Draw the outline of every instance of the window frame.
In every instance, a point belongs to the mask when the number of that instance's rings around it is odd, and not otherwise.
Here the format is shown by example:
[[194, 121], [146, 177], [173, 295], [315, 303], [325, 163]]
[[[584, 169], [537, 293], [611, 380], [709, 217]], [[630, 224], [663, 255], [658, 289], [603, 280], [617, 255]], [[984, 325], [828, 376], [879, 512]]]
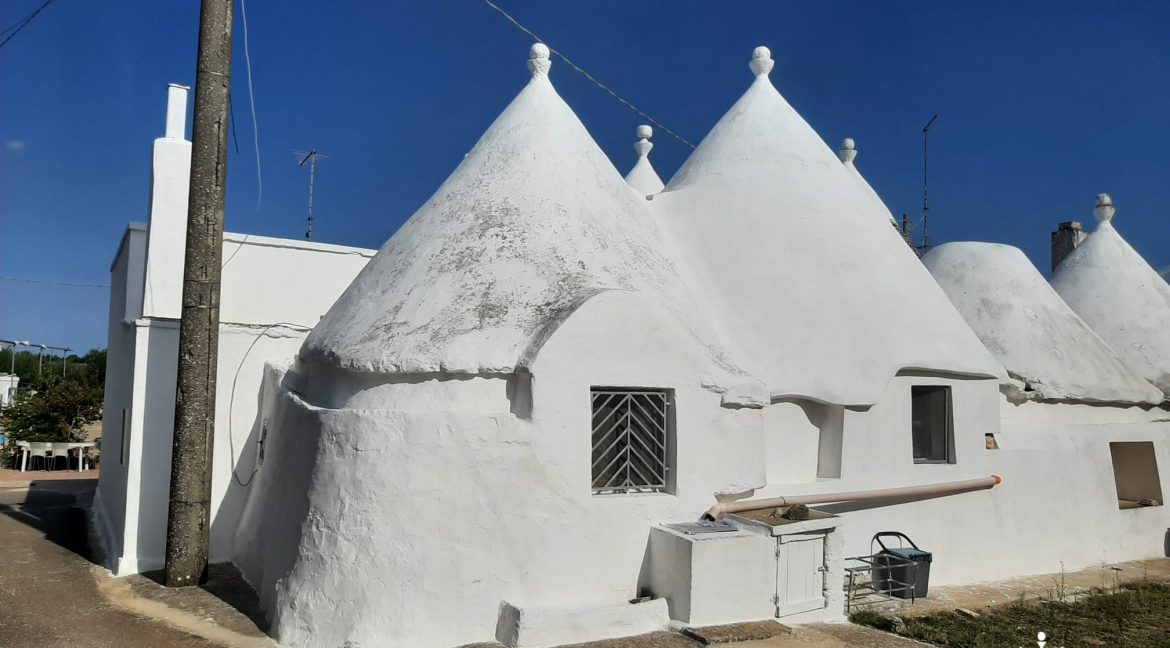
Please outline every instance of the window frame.
[[[943, 384], [916, 384], [910, 386], [910, 418], [911, 452], [914, 465], [948, 465], [957, 463], [954, 438], [954, 417], [953, 394], [952, 386]], [[942, 452], [942, 457], [932, 456], [921, 457], [917, 455], [916, 431], [915, 426], [916, 418], [915, 405], [917, 394], [919, 390], [941, 391], [945, 396], [944, 400], [943, 429], [937, 432], [933, 429], [933, 424], [929, 431], [932, 449], [941, 440], [934, 437], [941, 436]], [[935, 417], [928, 415], [928, 421]]]
[[[676, 406], [674, 389], [656, 387], [602, 386], [590, 386], [590, 409], [591, 413], [590, 442], [591, 450], [590, 491], [593, 496], [612, 496], [676, 494], [675, 468], [676, 464]], [[629, 478], [630, 454], [633, 442], [638, 441], [642, 450], [653, 449], [656, 444], [650, 443], [651, 439], [639, 436], [647, 425], [656, 413], [660, 414], [661, 421], [656, 430], [649, 430], [650, 434], [657, 433], [658, 448], [652, 456], [661, 467], [655, 474], [658, 483], [612, 485], [612, 478], [617, 473], [612, 473], [609, 481], [599, 486], [598, 481], [605, 477], [616, 454], [607, 462], [601, 461], [617, 443], [611, 436], [607, 437], [604, 429], [599, 437], [598, 425], [611, 425], [613, 421], [598, 420], [599, 408], [612, 401], [614, 397], [623, 399], [615, 407], [627, 407], [634, 424], [626, 423], [625, 440], [627, 479]], [[662, 410], [645, 412], [645, 403], [636, 402], [638, 396], [662, 399]], [[611, 444], [600, 454], [596, 454], [601, 443]], [[643, 461], [639, 464], [646, 468], [652, 468]], [[597, 401], [602, 396], [606, 401]]]
[[[1157, 446], [1153, 440], [1132, 440], [1130, 441], [1109, 441], [1109, 448], [1114, 488], [1120, 510], [1137, 510], [1145, 508], [1157, 508], [1165, 505], [1165, 492], [1162, 487], [1160, 469], [1157, 460]], [[1146, 499], [1157, 501], [1156, 505], [1127, 507], [1122, 505], [1122, 501], [1139, 502]]]

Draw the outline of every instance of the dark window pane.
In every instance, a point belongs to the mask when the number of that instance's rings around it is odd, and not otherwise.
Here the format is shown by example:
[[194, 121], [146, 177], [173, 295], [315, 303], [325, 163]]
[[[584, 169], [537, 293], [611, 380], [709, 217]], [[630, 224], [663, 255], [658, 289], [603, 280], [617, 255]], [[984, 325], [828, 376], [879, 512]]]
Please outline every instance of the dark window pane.
[[920, 461], [935, 461], [944, 462], [949, 460], [950, 423], [950, 388], [941, 386], [913, 386], [911, 390], [912, 407], [911, 420], [914, 459]]

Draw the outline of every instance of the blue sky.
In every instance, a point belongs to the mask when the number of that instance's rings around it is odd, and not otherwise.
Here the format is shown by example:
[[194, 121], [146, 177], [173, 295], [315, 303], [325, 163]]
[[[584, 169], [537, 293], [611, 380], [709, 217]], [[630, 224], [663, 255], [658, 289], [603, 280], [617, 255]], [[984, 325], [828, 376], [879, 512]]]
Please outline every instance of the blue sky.
[[[750, 51], [761, 43], [773, 49], [775, 85], [831, 145], [850, 135], [859, 143], [858, 166], [895, 213], [921, 214], [921, 127], [934, 113], [941, 115], [931, 134], [931, 240], [996, 240], [1019, 246], [1047, 273], [1050, 231], [1059, 220], [1091, 221], [1094, 195], [1111, 191], [1120, 210], [1114, 224], [1156, 268], [1170, 266], [1170, 45], [1170, 2], [719, 2], [610, 0], [583, 2], [497, 0], [507, 11], [664, 124], [697, 143], [748, 86]], [[290, 151], [315, 147], [331, 157], [319, 166], [315, 240], [377, 248], [426, 200], [527, 80], [525, 61], [531, 40], [477, 0], [324, 3], [250, 0], [247, 6], [265, 189], [259, 211], [240, 23], [237, 19], [233, 89], [239, 150], [229, 161], [227, 229], [289, 238], [303, 236], [307, 178]], [[145, 221], [151, 140], [163, 133], [166, 83], [193, 83], [198, 6], [194, 0], [57, 1], [0, 51], [0, 276], [107, 284], [109, 265], [127, 221]], [[105, 345], [109, 291], [0, 281], [0, 335], [83, 349]], [[621, 171], [634, 162], [633, 130], [642, 120], [559, 61], [551, 79]], [[664, 179], [678, 169], [689, 149], [659, 133], [652, 159]], [[43, 0], [5, 0], [0, 16], [4, 28], [36, 8]]]

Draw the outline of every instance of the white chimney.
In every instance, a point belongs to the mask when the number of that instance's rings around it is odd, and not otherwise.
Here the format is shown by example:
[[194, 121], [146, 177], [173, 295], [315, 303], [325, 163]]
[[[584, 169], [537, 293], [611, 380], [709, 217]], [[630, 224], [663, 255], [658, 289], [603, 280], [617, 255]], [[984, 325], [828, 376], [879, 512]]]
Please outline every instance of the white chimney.
[[189, 87], [176, 84], [168, 84], [168, 90], [165, 137], [175, 139], [185, 139], [186, 121], [186, 111]]
[[189, 87], [169, 83], [167, 91], [166, 127], [165, 136], [154, 140], [147, 240], [146, 267], [143, 294], [142, 315], [146, 317], [179, 318], [180, 313], [190, 170], [191, 143], [185, 139], [186, 109]]

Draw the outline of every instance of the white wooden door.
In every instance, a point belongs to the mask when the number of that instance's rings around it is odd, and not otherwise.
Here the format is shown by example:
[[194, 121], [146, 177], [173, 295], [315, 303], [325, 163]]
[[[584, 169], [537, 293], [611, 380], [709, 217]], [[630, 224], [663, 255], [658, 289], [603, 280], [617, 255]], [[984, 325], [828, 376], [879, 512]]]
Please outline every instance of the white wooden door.
[[823, 608], [827, 605], [824, 594], [826, 569], [824, 552], [826, 536], [825, 532], [787, 535], [778, 537], [777, 552], [776, 616], [781, 617]]

